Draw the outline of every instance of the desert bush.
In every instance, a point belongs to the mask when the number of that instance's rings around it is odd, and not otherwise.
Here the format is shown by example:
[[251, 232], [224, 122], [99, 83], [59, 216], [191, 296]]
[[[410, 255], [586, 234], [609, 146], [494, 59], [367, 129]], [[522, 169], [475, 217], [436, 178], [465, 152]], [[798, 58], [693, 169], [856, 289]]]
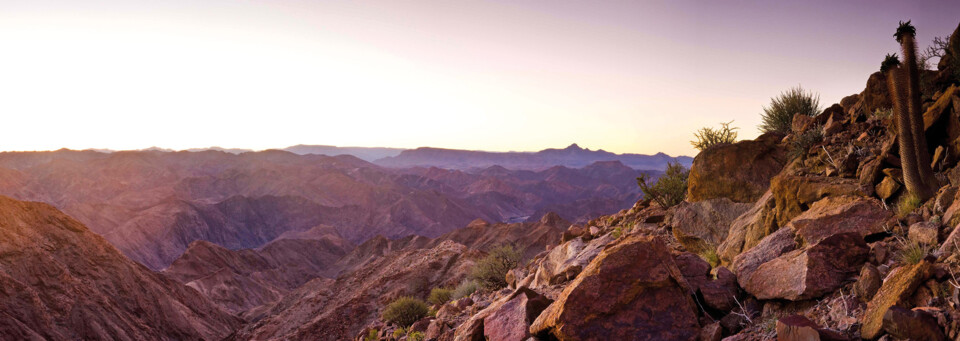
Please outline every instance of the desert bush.
[[364, 341], [376, 341], [379, 339], [378, 335], [379, 331], [376, 329], [370, 329], [368, 333], [364, 338]]
[[811, 92], [805, 92], [801, 86], [790, 89], [771, 99], [771, 105], [763, 107], [762, 122], [759, 127], [762, 132], [776, 132], [785, 133], [790, 132], [794, 115], [798, 114], [812, 116], [817, 115], [821, 110], [819, 103], [819, 96]]
[[429, 308], [425, 302], [417, 298], [404, 296], [399, 298], [388, 304], [383, 313], [383, 320], [394, 323], [402, 327], [406, 327], [426, 316], [428, 312]]
[[823, 132], [821, 126], [815, 126], [802, 133], [794, 137], [789, 143], [789, 155], [791, 159], [800, 157], [801, 158], [806, 157], [808, 150], [823, 140]]
[[880, 119], [884, 119], [891, 118], [893, 115], [893, 109], [891, 108], [878, 108], [874, 110], [873, 116], [878, 118]]
[[425, 340], [425, 336], [423, 332], [415, 331], [409, 334], [407, 338], [408, 341], [423, 341]]
[[703, 259], [710, 264], [711, 267], [715, 268], [720, 265], [720, 259], [715, 248], [711, 247], [708, 245], [700, 252], [699, 256]]
[[509, 245], [503, 245], [491, 249], [488, 255], [482, 259], [476, 264], [471, 273], [471, 278], [475, 279], [480, 287], [490, 290], [496, 290], [507, 286], [505, 276], [507, 272], [517, 266], [521, 258], [521, 254]]
[[907, 193], [901, 197], [899, 202], [896, 207], [898, 217], [903, 218], [910, 214], [916, 209], [920, 207], [921, 202], [920, 198], [916, 195], [912, 193]]
[[477, 290], [479, 285], [476, 281], [472, 280], [464, 280], [455, 288], [452, 294], [452, 299], [458, 299], [469, 296]]
[[619, 239], [622, 235], [623, 230], [622, 229], [622, 228], [618, 226], [611, 232], [611, 236], [615, 239]]
[[701, 151], [713, 146], [716, 145], [728, 144], [736, 142], [738, 127], [729, 127], [732, 122], [721, 123], [721, 127], [716, 129], [708, 127], [704, 127], [694, 133], [696, 140], [690, 142], [694, 147]]
[[651, 199], [658, 203], [661, 207], [666, 208], [671, 207], [682, 202], [686, 195], [687, 189], [687, 181], [690, 171], [678, 163], [669, 163], [665, 172], [662, 176], [658, 178], [654, 184], [649, 183], [649, 175], [643, 174], [637, 178], [637, 182], [644, 194], [645, 198]]
[[407, 331], [405, 328], [402, 327], [396, 328], [393, 333], [393, 338], [395, 339], [399, 339], [407, 333]]
[[453, 290], [446, 288], [441, 288], [433, 288], [430, 293], [427, 300], [430, 304], [437, 305], [441, 305], [447, 302], [452, 298]]
[[909, 241], [904, 243], [898, 255], [900, 261], [905, 264], [917, 264], [927, 256], [932, 250], [930, 246], [913, 241]]

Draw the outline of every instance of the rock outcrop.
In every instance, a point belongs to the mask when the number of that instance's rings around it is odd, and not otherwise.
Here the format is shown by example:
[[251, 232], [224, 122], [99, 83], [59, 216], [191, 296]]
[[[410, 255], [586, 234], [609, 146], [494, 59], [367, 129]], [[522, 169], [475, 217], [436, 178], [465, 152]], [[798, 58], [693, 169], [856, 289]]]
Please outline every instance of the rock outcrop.
[[754, 140], [742, 141], [732, 144], [715, 146], [702, 152], [695, 158], [689, 174], [687, 201], [694, 202], [716, 198], [727, 198], [735, 202], [747, 203], [756, 201], [770, 185], [770, 179], [781, 171], [787, 161], [785, 149], [779, 145], [782, 135], [772, 134], [765, 134]]
[[650, 340], [654, 339], [695, 340], [698, 334], [697, 308], [691, 297], [690, 289], [664, 244], [652, 236], [631, 236], [607, 248], [589, 264], [579, 276], [566, 287], [558, 299], [545, 310], [530, 327], [530, 333], [537, 335], [549, 334], [561, 340], [580, 340], [595, 339], [618, 340]]

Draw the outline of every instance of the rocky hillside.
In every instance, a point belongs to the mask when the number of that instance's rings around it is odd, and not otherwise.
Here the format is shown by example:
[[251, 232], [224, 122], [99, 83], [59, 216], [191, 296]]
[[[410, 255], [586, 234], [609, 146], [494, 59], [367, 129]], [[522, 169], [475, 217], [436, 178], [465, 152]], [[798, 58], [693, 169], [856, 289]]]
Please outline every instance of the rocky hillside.
[[[434, 306], [436, 313], [403, 329], [389, 321], [374, 321], [354, 336], [356, 340], [650, 340], [954, 340], [960, 338], [960, 247], [960, 153], [960, 83], [948, 53], [939, 70], [923, 77], [932, 81], [923, 87], [923, 130], [940, 190], [928, 200], [919, 200], [906, 191], [903, 168], [893, 116], [883, 114], [891, 105], [884, 74], [871, 75], [863, 92], [846, 97], [815, 116], [796, 115], [787, 134], [767, 133], [754, 140], [714, 146], [702, 151], [691, 164], [686, 201], [668, 208], [640, 200], [633, 208], [571, 227], [561, 235], [561, 242], [506, 274], [507, 288], [495, 291], [479, 291], [470, 296]], [[950, 39], [960, 40], [960, 27]]]
[[157, 270], [165, 268], [196, 240], [205, 240], [229, 249], [260, 248], [286, 233], [299, 233], [320, 225], [333, 226], [336, 234], [356, 244], [378, 235], [395, 238], [413, 235], [436, 237], [479, 218], [493, 222], [516, 222], [537, 219], [548, 211], [558, 211], [566, 220], [581, 221], [630, 206], [640, 196], [634, 178], [641, 173], [618, 162], [604, 162], [577, 169], [557, 167], [538, 172], [509, 170], [498, 166], [475, 172], [431, 168], [387, 169], [350, 156], [299, 155], [281, 151], [234, 154], [216, 151], [186, 152], [139, 151], [107, 153], [63, 150], [52, 152], [0, 153], [0, 193], [19, 199], [50, 203], [89, 226], [134, 260]]
[[195, 290], [146, 268], [128, 259], [106, 241], [80, 223], [46, 204], [18, 201], [0, 196], [0, 340], [215, 340], [226, 336], [241, 325], [241, 320], [223, 311]]

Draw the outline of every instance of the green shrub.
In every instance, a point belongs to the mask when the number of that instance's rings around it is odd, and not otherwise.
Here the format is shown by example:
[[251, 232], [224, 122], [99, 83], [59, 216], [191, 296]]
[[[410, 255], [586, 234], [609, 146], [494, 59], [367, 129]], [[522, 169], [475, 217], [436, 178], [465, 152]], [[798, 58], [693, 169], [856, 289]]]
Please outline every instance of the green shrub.
[[893, 115], [893, 109], [891, 108], [878, 108], [874, 110], [873, 116], [878, 118], [879, 119], [887, 119], [892, 117]]
[[637, 178], [637, 182], [646, 198], [651, 199], [658, 203], [661, 207], [666, 208], [671, 207], [683, 201], [686, 195], [687, 189], [687, 180], [690, 172], [678, 162], [676, 163], [669, 163], [665, 172], [653, 185], [649, 184], [649, 175], [643, 174]]
[[762, 122], [759, 127], [762, 132], [776, 132], [785, 133], [790, 132], [794, 115], [799, 114], [811, 116], [817, 115], [821, 110], [819, 103], [819, 96], [811, 92], [805, 92], [801, 86], [790, 89], [771, 99], [771, 105], [763, 107]]
[[395, 329], [393, 333], [393, 338], [395, 339], [399, 339], [407, 333], [406, 329], [402, 327], [398, 327], [400, 328]]
[[805, 158], [810, 149], [823, 140], [823, 134], [822, 127], [818, 125], [813, 127], [791, 139], [789, 143], [789, 156], [791, 159], [796, 158]]
[[475, 292], [478, 288], [478, 283], [474, 280], [464, 280], [455, 288], [452, 294], [452, 299], [458, 299], [469, 296]]
[[611, 236], [615, 239], [619, 239], [622, 235], [622, 228], [618, 226], [611, 232]]
[[428, 312], [429, 308], [425, 302], [419, 299], [412, 297], [400, 297], [389, 304], [385, 309], [383, 313], [383, 320], [394, 323], [402, 327], [406, 327], [426, 316]]
[[913, 241], [905, 243], [897, 256], [901, 262], [905, 264], [917, 264], [922, 260], [932, 251], [932, 247]]
[[410, 341], [424, 341], [425, 337], [424, 333], [418, 331], [414, 331], [409, 334], [407, 340]]
[[471, 273], [471, 278], [475, 279], [481, 288], [491, 290], [496, 290], [507, 286], [505, 276], [508, 271], [516, 267], [519, 263], [521, 256], [511, 245], [504, 245], [493, 248], [486, 257], [482, 259], [476, 264]]
[[729, 127], [732, 122], [721, 123], [721, 127], [716, 129], [705, 127], [694, 133], [696, 140], [690, 142], [694, 147], [701, 151], [706, 149], [715, 145], [728, 144], [736, 142], [738, 127]]
[[452, 298], [453, 290], [446, 288], [433, 288], [430, 293], [427, 300], [430, 304], [437, 305], [441, 305], [447, 302]]
[[699, 255], [703, 259], [711, 265], [711, 267], [715, 268], [720, 265], [720, 260], [719, 256], [716, 251], [716, 249], [707, 245]]
[[916, 195], [911, 193], [907, 193], [901, 197], [899, 202], [897, 206], [897, 214], [899, 218], [904, 218], [911, 213], [916, 209], [920, 207], [921, 202], [920, 198]]
[[378, 335], [379, 331], [376, 329], [370, 329], [368, 333], [364, 338], [364, 341], [376, 341], [379, 339]]

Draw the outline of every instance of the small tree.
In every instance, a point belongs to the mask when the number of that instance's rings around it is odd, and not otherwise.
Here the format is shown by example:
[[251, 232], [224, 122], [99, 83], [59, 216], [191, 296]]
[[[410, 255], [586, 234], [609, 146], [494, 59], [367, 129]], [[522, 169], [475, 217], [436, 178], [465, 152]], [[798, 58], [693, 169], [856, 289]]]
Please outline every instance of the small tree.
[[405, 296], [396, 299], [387, 306], [383, 313], [383, 320], [394, 323], [402, 327], [406, 327], [411, 325], [424, 317], [428, 314], [429, 308], [425, 302], [419, 299], [412, 297]]
[[643, 174], [637, 178], [637, 182], [646, 198], [656, 201], [661, 207], [665, 208], [673, 206], [683, 201], [687, 192], [687, 181], [689, 174], [689, 170], [684, 167], [678, 162], [674, 163], [668, 163], [665, 173], [652, 184], [649, 183], [650, 179], [649, 174]]
[[725, 123], [721, 123], [721, 128], [715, 129], [706, 126], [694, 133], [696, 140], [690, 142], [696, 148], [701, 151], [715, 145], [728, 144], [736, 142], [738, 128], [736, 127], [731, 128], [730, 125], [733, 121]]
[[762, 133], [773, 132], [785, 133], [790, 132], [794, 116], [798, 114], [812, 116], [819, 114], [821, 110], [819, 103], [819, 96], [811, 92], [806, 92], [802, 87], [798, 86], [782, 93], [776, 97], [772, 98], [770, 106], [763, 107], [762, 122], [759, 127]]
[[438, 288], [440, 287], [432, 289], [428, 297], [427, 302], [434, 305], [441, 305], [447, 302], [452, 298], [453, 290], [446, 288]]
[[518, 265], [522, 255], [510, 245], [503, 245], [491, 249], [488, 255], [482, 259], [476, 264], [471, 273], [471, 277], [482, 287], [489, 290], [496, 290], [507, 286], [505, 277], [508, 271], [514, 268]]

